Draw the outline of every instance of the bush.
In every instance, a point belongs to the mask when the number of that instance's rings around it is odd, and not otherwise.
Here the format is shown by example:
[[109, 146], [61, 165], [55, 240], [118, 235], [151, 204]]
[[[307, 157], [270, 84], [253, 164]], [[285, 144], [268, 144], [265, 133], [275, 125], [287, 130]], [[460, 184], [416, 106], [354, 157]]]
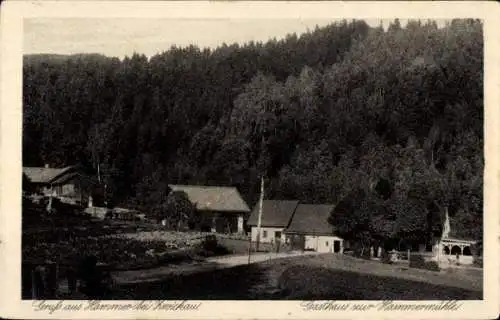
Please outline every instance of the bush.
[[426, 261], [422, 255], [412, 254], [414, 255], [410, 255], [410, 268], [424, 269], [434, 271], [440, 271], [439, 264], [435, 261]]
[[198, 250], [196, 250], [196, 254], [200, 256], [205, 257], [215, 256], [228, 254], [231, 252], [227, 248], [219, 244], [215, 235], [207, 235], [204, 240], [200, 244], [200, 246]]
[[388, 251], [383, 251], [382, 254], [381, 261], [382, 263], [391, 264], [393, 263], [391, 259], [391, 253], [387, 252]]
[[215, 235], [207, 235], [202, 243], [202, 246], [204, 250], [208, 251], [212, 251], [216, 249], [218, 245], [218, 243], [217, 239]]
[[193, 260], [189, 252], [180, 251], [178, 252], [165, 252], [158, 255], [157, 256], [157, 263], [160, 264], [175, 264]]

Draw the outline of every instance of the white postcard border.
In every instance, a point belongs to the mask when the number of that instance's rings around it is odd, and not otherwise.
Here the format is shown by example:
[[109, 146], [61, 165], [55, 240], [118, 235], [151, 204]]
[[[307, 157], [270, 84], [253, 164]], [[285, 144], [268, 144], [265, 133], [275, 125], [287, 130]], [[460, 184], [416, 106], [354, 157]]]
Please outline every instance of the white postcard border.
[[[369, 317], [416, 319], [429, 318], [480, 319], [497, 317], [499, 308], [499, 230], [500, 130], [498, 58], [500, 54], [497, 29], [498, 7], [494, 2], [307, 2], [250, 2], [222, 3], [190, 1], [186, 2], [126, 1], [89, 1], [85, 2], [71, 1], [50, 2], [46, 1], [6, 1], [1, 6], [1, 81], [0, 85], [1, 125], [0, 145], [2, 157], [0, 169], [1, 184], [0, 206], [0, 271], [0, 316], [11, 318], [50, 318], [95, 319], [99, 318], [120, 319], [156, 318], [167, 319], [187, 318], [198, 319], [279, 319], [325, 319]], [[203, 301], [198, 311], [107, 311], [58, 311], [53, 313], [36, 311], [31, 301], [20, 301], [20, 276], [21, 200], [19, 196], [21, 185], [21, 122], [23, 19], [36, 17], [57, 18], [110, 18], [115, 17], [205, 19], [229, 18], [234, 19], [360, 18], [481, 18], [484, 22], [485, 46], [485, 116], [484, 233], [484, 301], [463, 301], [459, 311], [393, 311], [387, 312], [374, 310], [361, 312], [343, 311], [304, 311], [300, 301]], [[405, 304], [423, 304], [435, 301], [400, 301]], [[131, 301], [112, 301], [116, 304], [125, 304]], [[365, 305], [369, 301], [359, 301]], [[71, 304], [78, 301], [66, 301]]]

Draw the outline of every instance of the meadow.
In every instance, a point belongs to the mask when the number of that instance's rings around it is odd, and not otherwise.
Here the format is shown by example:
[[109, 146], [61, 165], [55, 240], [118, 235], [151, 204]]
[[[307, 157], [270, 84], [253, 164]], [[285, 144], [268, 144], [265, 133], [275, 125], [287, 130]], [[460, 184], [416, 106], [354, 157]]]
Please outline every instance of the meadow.
[[236, 267], [181, 276], [171, 277], [154, 282], [137, 283], [118, 286], [113, 294], [113, 299], [184, 299], [279, 300], [391, 300], [446, 300], [450, 299], [467, 300], [482, 299], [482, 272], [458, 270], [451, 272], [436, 272], [427, 270], [413, 269], [345, 256], [326, 254], [314, 256], [303, 256], [279, 259]]

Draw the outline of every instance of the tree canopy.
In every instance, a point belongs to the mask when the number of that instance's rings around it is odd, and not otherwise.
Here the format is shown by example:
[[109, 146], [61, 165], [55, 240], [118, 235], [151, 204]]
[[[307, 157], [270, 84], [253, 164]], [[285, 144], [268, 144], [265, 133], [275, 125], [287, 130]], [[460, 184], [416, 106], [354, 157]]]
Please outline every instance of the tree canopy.
[[[436, 208], [448, 207], [464, 236], [477, 236], [482, 229], [483, 133], [483, 34], [481, 21], [456, 19], [439, 29], [434, 21], [410, 21], [404, 28], [395, 20], [388, 29], [370, 27], [363, 21], [338, 22], [299, 36], [292, 34], [279, 41], [224, 45], [215, 49], [174, 47], [150, 58], [137, 54], [122, 60], [98, 55], [50, 56], [24, 56], [23, 125], [23, 163], [27, 166], [80, 164], [92, 168], [99, 162], [103, 178], [119, 202], [148, 208], [167, 203], [165, 192], [169, 183], [235, 185], [251, 206], [257, 201], [260, 175], [265, 174], [269, 186], [265, 196], [277, 199], [296, 199], [306, 203], [339, 203], [337, 212], [345, 235], [376, 238], [398, 234], [417, 235], [427, 228]], [[356, 226], [341, 213], [355, 212]]]

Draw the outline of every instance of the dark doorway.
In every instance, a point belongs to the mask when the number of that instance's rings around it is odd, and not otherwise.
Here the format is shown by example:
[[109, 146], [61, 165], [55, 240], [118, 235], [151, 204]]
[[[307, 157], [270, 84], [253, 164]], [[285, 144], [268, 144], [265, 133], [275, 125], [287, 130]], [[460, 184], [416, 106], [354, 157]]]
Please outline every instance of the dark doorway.
[[291, 235], [290, 240], [290, 245], [292, 250], [304, 250], [305, 248], [305, 237], [301, 235]]
[[341, 249], [341, 242], [337, 240], [335, 240], [334, 243], [334, 253], [339, 253]]
[[281, 235], [283, 234], [279, 231], [276, 231], [275, 234], [275, 239], [276, 241], [281, 240]]
[[275, 237], [274, 242], [275, 242], [276, 252], [279, 252], [281, 245], [281, 233], [280, 231], [276, 231], [275, 233]]

